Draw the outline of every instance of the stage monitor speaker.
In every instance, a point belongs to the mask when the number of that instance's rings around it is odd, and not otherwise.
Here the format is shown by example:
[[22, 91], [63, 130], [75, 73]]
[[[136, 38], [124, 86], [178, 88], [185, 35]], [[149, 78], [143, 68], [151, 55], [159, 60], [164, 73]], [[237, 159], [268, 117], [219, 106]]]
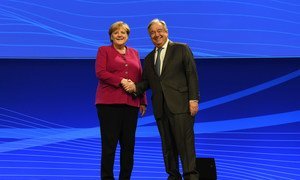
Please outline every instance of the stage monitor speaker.
[[217, 178], [216, 167], [214, 158], [197, 158], [196, 161], [197, 169], [199, 172], [199, 180], [216, 180]]

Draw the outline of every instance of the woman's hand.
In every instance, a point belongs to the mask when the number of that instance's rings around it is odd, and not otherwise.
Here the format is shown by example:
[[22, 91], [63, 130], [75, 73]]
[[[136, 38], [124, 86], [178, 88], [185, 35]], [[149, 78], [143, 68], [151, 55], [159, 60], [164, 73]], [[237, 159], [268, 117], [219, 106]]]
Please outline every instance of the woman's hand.
[[146, 106], [144, 105], [140, 105], [139, 109], [140, 111], [142, 117], [145, 113], [146, 111]]

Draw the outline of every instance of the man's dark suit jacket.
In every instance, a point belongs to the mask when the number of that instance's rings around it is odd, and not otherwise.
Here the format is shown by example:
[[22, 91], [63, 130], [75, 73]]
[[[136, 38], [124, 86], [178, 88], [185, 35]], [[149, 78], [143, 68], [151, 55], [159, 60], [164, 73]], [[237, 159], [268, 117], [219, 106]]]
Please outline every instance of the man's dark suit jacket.
[[197, 71], [194, 59], [191, 51], [186, 44], [176, 43], [169, 41], [162, 68], [161, 75], [159, 76], [156, 74], [154, 62], [155, 49], [145, 57], [143, 72], [142, 77], [142, 81], [136, 85], [136, 93], [137, 95], [141, 94], [145, 91], [150, 88], [152, 89], [152, 102], [154, 114], [156, 119], [161, 118], [163, 110], [163, 102], [165, 102], [172, 113], [176, 114], [189, 112], [189, 100], [199, 100], [199, 95], [198, 78]]

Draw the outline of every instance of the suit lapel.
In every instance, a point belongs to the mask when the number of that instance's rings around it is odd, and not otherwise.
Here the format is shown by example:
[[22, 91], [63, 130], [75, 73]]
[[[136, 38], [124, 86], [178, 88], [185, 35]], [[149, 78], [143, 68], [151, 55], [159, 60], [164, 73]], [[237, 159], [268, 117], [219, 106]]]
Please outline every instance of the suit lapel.
[[161, 73], [161, 77], [164, 73], [164, 69], [165, 71], [166, 66], [168, 63], [170, 59], [173, 46], [173, 42], [171, 41], [169, 41], [167, 48], [167, 50], [163, 61], [163, 65]]
[[152, 52], [151, 51], [149, 56], [150, 60], [149, 58], [152, 70], [156, 71], [155, 70], [155, 64], [154, 66], [155, 60], [154, 56], [155, 54], [155, 47], [154, 50]]

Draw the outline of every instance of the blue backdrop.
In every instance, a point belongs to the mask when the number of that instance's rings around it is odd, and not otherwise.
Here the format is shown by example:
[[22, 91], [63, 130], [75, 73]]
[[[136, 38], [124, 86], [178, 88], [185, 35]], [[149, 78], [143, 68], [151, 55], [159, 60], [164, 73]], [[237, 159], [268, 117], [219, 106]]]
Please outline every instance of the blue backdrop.
[[[128, 45], [139, 50], [142, 60], [153, 48], [146, 27], [153, 18], [161, 18], [168, 23], [170, 40], [188, 43], [196, 57], [201, 95], [200, 111], [196, 117], [195, 127], [197, 156], [215, 158], [219, 180], [239, 180], [300, 179], [300, 94], [300, 4], [298, 0], [263, 0], [259, 1], [243, 0], [191, 0], [183, 1], [169, 0], [165, 1], [151, 0], [114, 1], [110, 0], [64, 0], [58, 1], [22, 0], [1, 0], [0, 10], [0, 179], [99, 179], [100, 158], [101, 152], [99, 125], [94, 104], [94, 98], [97, 82], [94, 72], [94, 59], [99, 46], [109, 44], [108, 29], [111, 23], [121, 19], [132, 27]], [[151, 92], [147, 92], [149, 105], [146, 116], [139, 119], [137, 133], [133, 179], [166, 179], [161, 149], [160, 140], [151, 108]], [[115, 165], [116, 176], [119, 169], [119, 157], [117, 153]]]
[[[300, 85], [300, 59], [202, 59], [196, 61], [199, 72], [200, 91], [202, 98], [200, 105], [200, 111], [196, 117], [195, 129], [196, 137], [196, 151], [198, 157], [214, 157], [217, 165], [218, 179], [300, 179], [300, 132], [300, 103], [299, 99]], [[94, 73], [94, 60], [55, 60], [0, 60], [0, 142], [0, 170], [1, 178], [14, 179], [74, 179], [98, 179], [101, 153], [99, 125], [94, 104], [94, 98], [97, 82]], [[153, 116], [150, 97], [150, 91], [148, 97], [149, 104], [146, 116], [139, 119], [135, 156], [133, 179], [166, 179], [161, 149], [160, 139]], [[119, 155], [116, 159], [116, 176], [119, 168]]]
[[272, 56], [281, 57], [300, 56], [300, 2], [296, 0], [262, 0], [258, 1], [248, 0], [169, 0], [165, 1], [157, 0], [69, 0], [51, 1], [29, 0], [2, 0], [0, 6], [0, 57], [55, 58], [94, 58], [97, 47], [109, 43], [108, 28], [115, 21], [122, 20], [128, 23], [132, 29], [128, 45], [138, 48], [142, 58], [153, 48], [146, 29], [149, 22], [154, 18], [160, 18], [166, 21], [170, 31], [169, 36], [174, 41], [179, 41], [189, 43], [196, 57], [268, 57]]

